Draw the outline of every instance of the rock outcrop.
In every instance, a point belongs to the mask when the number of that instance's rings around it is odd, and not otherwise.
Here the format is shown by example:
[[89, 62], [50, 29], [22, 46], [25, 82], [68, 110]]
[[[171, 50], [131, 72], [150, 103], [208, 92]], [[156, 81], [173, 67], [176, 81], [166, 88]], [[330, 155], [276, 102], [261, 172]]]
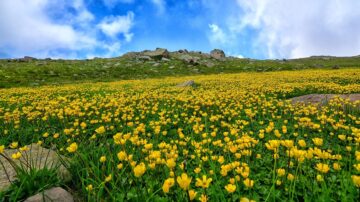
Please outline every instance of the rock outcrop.
[[152, 51], [146, 51], [142, 52], [142, 55], [151, 57], [151, 58], [160, 60], [160, 59], [164, 58], [168, 58], [170, 55], [167, 49], [160, 48], [156, 48], [156, 50]]
[[210, 54], [211, 57], [219, 60], [222, 59], [226, 58], [225, 57], [225, 54], [223, 50], [217, 49], [215, 49], [211, 51]]

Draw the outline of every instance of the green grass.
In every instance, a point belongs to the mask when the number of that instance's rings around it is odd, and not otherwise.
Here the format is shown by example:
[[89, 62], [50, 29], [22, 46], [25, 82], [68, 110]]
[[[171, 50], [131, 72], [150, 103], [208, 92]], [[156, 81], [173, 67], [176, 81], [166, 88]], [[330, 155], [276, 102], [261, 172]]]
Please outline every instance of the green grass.
[[0, 201], [4, 202], [7, 201], [19, 201], [24, 200], [28, 197], [36, 194], [46, 190], [47, 189], [62, 185], [61, 181], [57, 175], [56, 169], [50, 169], [44, 168], [39, 170], [32, 168], [28, 170], [24, 169], [17, 169], [17, 178], [6, 191], [0, 193]]
[[[56, 85], [66, 83], [109, 81], [120, 80], [154, 78], [159, 78], [169, 76], [180, 76], [204, 74], [233, 73], [255, 71], [261, 72], [268, 71], [311, 69], [328, 69], [338, 65], [340, 68], [347, 67], [360, 67], [360, 57], [313, 57], [300, 59], [286, 60], [260, 60], [229, 58], [224, 61], [220, 61], [209, 58], [200, 58], [200, 64], [196, 65], [188, 64], [179, 59], [177, 55], [172, 54], [170, 61], [144, 61], [123, 57], [105, 59], [79, 60], [36, 60], [21, 62], [14, 60], [0, 60], [0, 88], [5, 88], [17, 86], [34, 86], [51, 84]], [[356, 81], [344, 81], [338, 78], [334, 78], [335, 82], [345, 82], [344, 85], [350, 82], [360, 82], [360, 79]], [[206, 67], [205, 62], [214, 64], [212, 67]], [[192, 54], [195, 56], [201, 57], [201, 55]], [[160, 64], [157, 66], [152, 66], [156, 63]]]

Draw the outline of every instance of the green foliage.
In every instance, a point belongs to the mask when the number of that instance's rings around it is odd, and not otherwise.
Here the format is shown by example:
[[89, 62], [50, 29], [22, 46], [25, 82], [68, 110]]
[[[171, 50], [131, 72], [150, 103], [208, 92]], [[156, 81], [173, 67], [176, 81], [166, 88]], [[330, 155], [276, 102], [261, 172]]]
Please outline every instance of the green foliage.
[[6, 191], [0, 193], [0, 201], [20, 201], [25, 199], [28, 197], [43, 191], [50, 188], [61, 185], [61, 182], [57, 175], [56, 169], [49, 169], [45, 168], [39, 170], [32, 168], [28, 170], [24, 169], [17, 169], [17, 178]]
[[[159, 78], [169, 76], [184, 76], [189, 75], [231, 73], [255, 71], [260, 72], [288, 70], [315, 69], [327, 69], [337, 67], [360, 67], [360, 57], [316, 57], [288, 60], [259, 60], [231, 58], [221, 61], [210, 58], [201, 58], [199, 64], [189, 64], [172, 55], [170, 61], [145, 61], [124, 57], [103, 59], [99, 58], [90, 60], [31, 60], [27, 61], [15, 60], [0, 60], [0, 88], [5, 88], [17, 86], [36, 86], [49, 84], [52, 85], [57, 85], [65, 83], [92, 82], [152, 78]], [[340, 82], [344, 85], [353, 82], [360, 82], [360, 78], [354, 81], [345, 81], [340, 78], [334, 78], [334, 82]], [[206, 63], [211, 63], [213, 66], [206, 66]], [[202, 55], [193, 55], [200, 58]]]

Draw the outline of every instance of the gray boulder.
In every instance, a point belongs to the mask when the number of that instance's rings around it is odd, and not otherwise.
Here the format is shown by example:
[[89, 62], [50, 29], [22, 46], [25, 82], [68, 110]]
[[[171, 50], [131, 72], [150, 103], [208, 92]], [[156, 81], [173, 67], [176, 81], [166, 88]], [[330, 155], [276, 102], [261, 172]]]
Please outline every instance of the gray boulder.
[[184, 87], [191, 86], [195, 85], [195, 82], [192, 80], [188, 80], [190, 81], [186, 81], [177, 85], [177, 87]]
[[65, 190], [60, 187], [53, 187], [55, 188], [48, 189], [41, 193], [39, 193], [26, 199], [24, 202], [73, 202], [74, 200], [73, 196]]
[[199, 59], [198, 57], [194, 57], [190, 55], [186, 54], [182, 54], [184, 55], [180, 55], [179, 59], [187, 63], [196, 65], [199, 64]]
[[225, 57], [225, 54], [223, 50], [217, 49], [215, 49], [211, 51], [210, 54], [211, 57], [219, 60], [222, 59], [226, 58]]

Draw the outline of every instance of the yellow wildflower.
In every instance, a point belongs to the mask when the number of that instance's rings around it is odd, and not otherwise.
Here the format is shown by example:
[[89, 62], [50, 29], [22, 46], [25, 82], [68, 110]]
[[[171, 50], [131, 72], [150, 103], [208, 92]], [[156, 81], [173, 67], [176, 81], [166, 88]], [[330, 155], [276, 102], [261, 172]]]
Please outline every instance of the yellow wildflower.
[[111, 181], [112, 177], [112, 174], [110, 174], [105, 178], [105, 182], [107, 182]]
[[101, 156], [99, 161], [102, 163], [104, 163], [106, 160], [106, 156]]
[[208, 188], [211, 182], [212, 182], [212, 178], [208, 178], [204, 175], [203, 174], [202, 179], [198, 178], [196, 178], [196, 184], [195, 184], [197, 187]]
[[226, 189], [228, 193], [232, 193], [236, 191], [236, 185], [232, 184], [229, 184], [225, 186], [225, 190]]
[[351, 176], [353, 183], [354, 183], [356, 187], [360, 188], [360, 176], [354, 175]]
[[104, 126], [101, 126], [95, 130], [96, 133], [101, 134], [105, 133], [106, 130]]
[[189, 190], [188, 192], [189, 196], [189, 200], [191, 201], [194, 200], [197, 194], [198, 193], [193, 190]]
[[133, 170], [135, 177], [140, 177], [145, 173], [146, 169], [146, 167], [144, 163], [140, 163], [139, 165], [135, 166]]
[[254, 183], [254, 181], [249, 179], [250, 178], [246, 178], [243, 182], [245, 186], [249, 188], [253, 187]]
[[16, 149], [18, 146], [18, 142], [12, 142], [10, 145], [11, 150], [12, 149]]
[[12, 158], [14, 159], [18, 159], [23, 155], [19, 152], [12, 154]]
[[79, 148], [78, 147], [77, 143], [73, 142], [75, 143], [71, 143], [69, 147], [66, 148], [67, 151], [71, 153], [77, 152], [75, 151]]
[[280, 168], [276, 170], [278, 171], [277, 172], [278, 176], [284, 176], [286, 171], [284, 170], [286, 169]]
[[320, 171], [318, 172], [326, 173], [330, 170], [329, 166], [326, 164], [321, 163], [317, 163], [316, 166], [316, 170]]
[[181, 189], [182, 188], [183, 190], [187, 190], [189, 188], [192, 178], [189, 178], [187, 174], [186, 173], [182, 173], [180, 177], [179, 175], [177, 178], [177, 181]]
[[170, 189], [175, 183], [175, 182], [174, 178], [169, 178], [165, 180], [163, 184], [162, 189], [164, 193], [168, 193]]

